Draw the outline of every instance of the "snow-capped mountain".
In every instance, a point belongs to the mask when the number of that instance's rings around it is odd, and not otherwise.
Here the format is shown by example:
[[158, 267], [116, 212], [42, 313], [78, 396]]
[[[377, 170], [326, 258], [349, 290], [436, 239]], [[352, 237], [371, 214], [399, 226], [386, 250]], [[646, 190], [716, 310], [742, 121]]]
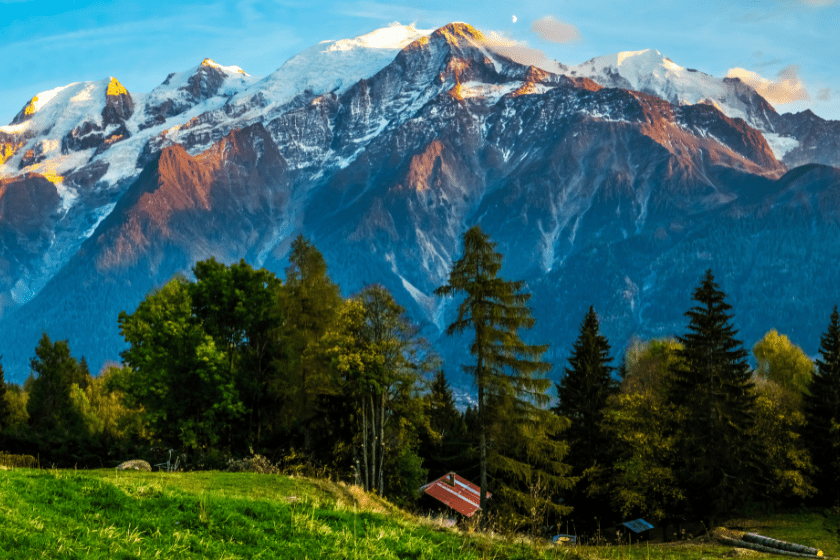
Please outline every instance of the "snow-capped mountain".
[[[781, 115], [741, 81], [721, 80], [679, 67], [653, 51], [604, 57], [557, 74], [511, 61], [467, 24], [450, 24], [434, 31], [396, 25], [350, 40], [319, 42], [262, 79], [206, 59], [194, 68], [167, 76], [151, 93], [129, 93], [114, 79], [75, 84], [37, 95], [0, 134], [0, 349], [8, 377], [21, 380], [41, 331], [64, 339], [96, 369], [107, 359], [117, 360], [123, 345], [115, 320], [120, 310], [132, 311], [147, 292], [201, 259], [245, 260], [283, 275], [290, 240], [302, 232], [325, 254], [332, 275], [348, 296], [372, 281], [386, 285], [450, 358], [449, 371], [455, 373], [463, 344], [440, 337], [453, 306], [433, 296], [460, 251], [460, 235], [479, 222], [506, 256], [504, 274], [527, 280], [539, 322], [535, 341], [552, 341], [555, 361], [565, 354], [586, 308], [593, 303], [618, 348], [631, 336], [677, 334], [693, 285], [709, 266], [749, 313], [740, 320], [749, 341], [773, 327], [792, 335], [816, 336], [824, 320], [812, 312], [828, 308], [837, 291], [821, 290], [824, 259], [839, 257], [832, 233], [840, 217], [838, 170], [818, 165], [793, 169], [778, 160], [778, 142], [766, 127], [796, 139], [799, 154], [816, 129], [840, 142], [830, 123], [809, 115]], [[809, 288], [785, 279], [781, 271], [790, 261]], [[769, 289], [782, 321], [765, 316]], [[810, 350], [818, 341], [796, 340]]]
[[587, 77], [603, 86], [635, 90], [659, 97], [675, 105], [711, 104], [730, 118], [740, 118], [762, 133], [778, 159], [790, 167], [812, 163], [840, 166], [840, 122], [821, 119], [809, 111], [794, 115], [789, 114], [779, 115], [772, 105], [753, 89], [738, 78], [718, 78], [694, 69], [681, 67], [654, 49], [639, 51], [628, 51], [595, 58], [567, 69], [569, 75]]

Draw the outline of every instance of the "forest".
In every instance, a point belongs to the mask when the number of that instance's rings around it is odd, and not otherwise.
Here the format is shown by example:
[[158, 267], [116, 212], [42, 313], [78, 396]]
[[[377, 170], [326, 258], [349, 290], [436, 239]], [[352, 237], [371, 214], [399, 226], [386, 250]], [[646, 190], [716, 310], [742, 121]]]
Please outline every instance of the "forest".
[[[194, 281], [179, 275], [147, 295], [134, 312], [120, 312], [117, 325], [129, 348], [93, 377], [84, 358], [73, 357], [69, 340], [54, 341], [44, 332], [31, 360], [31, 374], [22, 386], [5, 382], [0, 366], [0, 452], [34, 456], [41, 465], [65, 468], [110, 468], [129, 458], [164, 463], [171, 448], [188, 469], [226, 470], [243, 459], [257, 460], [286, 472], [353, 483], [407, 509], [418, 507], [420, 486], [452, 470], [481, 486], [481, 520], [516, 530], [574, 525], [576, 534], [586, 535], [611, 524], [640, 517], [658, 525], [700, 520], [709, 528], [726, 515], [805, 506], [840, 506], [840, 318], [836, 307], [828, 317], [815, 362], [785, 336], [771, 329], [750, 353], [737, 338], [732, 311], [711, 270], [699, 272], [683, 334], [670, 338], [631, 341], [622, 356], [614, 356], [593, 307], [581, 319], [577, 340], [529, 344], [521, 338], [534, 324], [525, 283], [499, 277], [503, 256], [477, 225], [463, 234], [463, 252], [436, 293], [457, 303], [457, 316], [445, 331], [469, 348], [470, 362], [458, 365], [472, 382], [470, 406], [459, 410], [440, 359], [390, 293], [375, 283], [346, 299], [331, 279], [320, 251], [302, 235], [293, 241], [285, 280], [241, 261], [228, 266], [211, 259], [194, 264]], [[543, 358], [550, 344], [568, 346], [565, 370], [555, 372]]]

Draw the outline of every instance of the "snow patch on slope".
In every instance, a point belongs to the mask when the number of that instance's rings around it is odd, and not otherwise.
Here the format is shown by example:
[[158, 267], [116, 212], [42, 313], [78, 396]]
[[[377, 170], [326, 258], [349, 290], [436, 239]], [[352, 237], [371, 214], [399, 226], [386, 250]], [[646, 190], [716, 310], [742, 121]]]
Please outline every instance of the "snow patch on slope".
[[799, 141], [794, 138], [778, 135], [780, 134], [764, 132], [763, 135], [769, 146], [772, 150], [776, 159], [781, 160], [789, 152], [796, 148], [800, 145]]
[[400, 50], [419, 39], [430, 35], [435, 30], [418, 30], [411, 26], [396, 24], [355, 38], [336, 41], [324, 41], [305, 50], [288, 60], [276, 71], [232, 99], [230, 105], [248, 105], [254, 96], [262, 94], [270, 105], [281, 105], [290, 101], [298, 95], [307, 91], [317, 95], [332, 92], [340, 95], [360, 80], [371, 77], [394, 60]]

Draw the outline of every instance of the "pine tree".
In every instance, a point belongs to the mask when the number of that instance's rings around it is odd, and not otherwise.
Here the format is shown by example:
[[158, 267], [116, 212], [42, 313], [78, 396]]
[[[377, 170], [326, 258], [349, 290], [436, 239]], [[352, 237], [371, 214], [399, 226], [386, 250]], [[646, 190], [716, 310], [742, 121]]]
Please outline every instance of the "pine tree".
[[468, 457], [471, 451], [469, 437], [464, 416], [457, 410], [453, 393], [442, 368], [435, 375], [426, 398], [429, 425], [435, 439], [425, 438], [421, 447], [424, 464], [428, 469], [432, 480], [450, 471], [455, 471], [464, 476], [463, 468], [467, 466]]
[[820, 357], [816, 362], [817, 366], [804, 398], [804, 411], [806, 423], [802, 436], [811, 454], [812, 462], [818, 470], [814, 482], [818, 491], [817, 499], [828, 505], [836, 505], [840, 499], [840, 421], [840, 316], [836, 306], [831, 315], [829, 325], [825, 334], [821, 336]]
[[692, 297], [698, 304], [684, 314], [690, 319], [687, 334], [677, 339], [684, 346], [676, 351], [678, 360], [671, 370], [674, 376], [669, 393], [670, 400], [682, 411], [677, 427], [680, 437], [680, 478], [685, 489], [689, 505], [694, 514], [713, 519], [716, 514], [725, 512], [752, 496], [761, 475], [761, 465], [755, 446], [747, 435], [754, 422], [754, 387], [747, 359], [747, 352], [735, 337], [737, 333], [731, 323], [732, 315], [726, 313], [731, 309], [709, 270]]
[[[561, 462], [567, 450], [565, 444], [550, 438], [562, 429], [564, 423], [547, 409], [550, 381], [541, 375], [550, 369], [550, 365], [539, 360], [548, 346], [527, 345], [519, 336], [519, 329], [533, 327], [534, 320], [527, 305], [530, 295], [522, 292], [524, 281], [505, 281], [498, 276], [503, 256], [495, 251], [496, 246], [477, 225], [463, 235], [463, 256], [453, 264], [447, 284], [434, 291], [439, 296], [465, 295], [464, 301], [459, 305], [457, 319], [445, 330], [449, 336], [469, 330], [474, 334], [470, 352], [475, 359], [474, 365], [464, 365], [463, 369], [476, 382], [479, 428], [480, 506], [483, 512], [487, 512], [488, 469], [500, 484], [496, 495], [516, 512], [526, 509], [531, 501], [527, 488], [539, 482], [550, 494], [569, 486], [568, 467]], [[569, 509], [551, 501], [548, 507], [557, 514], [567, 513]]]
[[617, 392], [617, 386], [611, 375], [613, 369], [609, 364], [613, 359], [609, 356], [610, 348], [607, 338], [601, 334], [598, 320], [594, 308], [590, 307], [581, 325], [579, 337], [574, 344], [564, 378], [556, 385], [559, 402], [552, 410], [558, 415], [566, 417], [571, 422], [568, 430], [564, 433], [570, 448], [569, 462], [574, 476], [584, 477], [573, 492], [568, 493], [566, 500], [575, 508], [577, 519], [586, 520], [602, 514], [606, 501], [593, 496], [592, 487], [598, 482], [594, 479], [599, 471], [609, 463], [608, 452], [609, 448], [607, 435], [602, 432], [601, 426], [608, 398]]
[[[1, 363], [0, 365], [0, 432], [9, 425], [11, 414], [9, 403], [7, 399], [7, 388], [4, 376], [4, 372]], [[0, 360], [2, 360], [2, 356], [0, 356]]]

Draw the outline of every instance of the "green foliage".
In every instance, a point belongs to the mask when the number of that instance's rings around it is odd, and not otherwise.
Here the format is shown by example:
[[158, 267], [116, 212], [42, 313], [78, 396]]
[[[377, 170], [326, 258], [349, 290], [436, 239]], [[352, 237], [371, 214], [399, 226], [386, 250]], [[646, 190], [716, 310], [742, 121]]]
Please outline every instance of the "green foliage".
[[193, 315], [208, 335], [212, 337], [217, 348], [223, 349], [226, 355], [228, 375], [235, 381], [239, 397], [245, 409], [243, 424], [236, 427], [237, 433], [248, 433], [247, 440], [256, 445], [277, 426], [282, 400], [272, 389], [273, 371], [272, 362], [283, 357], [276, 330], [283, 320], [280, 308], [276, 304], [281, 282], [275, 275], [264, 269], [255, 270], [243, 260], [227, 266], [211, 259], [197, 263], [192, 269], [197, 281], [188, 285]]
[[677, 442], [674, 433], [668, 429], [676, 420], [676, 411], [666, 396], [671, 377], [670, 369], [678, 363], [676, 352], [683, 347], [675, 340], [661, 339], [648, 341], [634, 341], [627, 349], [623, 362], [623, 377], [619, 394], [610, 397], [600, 426], [608, 439], [612, 463], [597, 466], [589, 476], [602, 486], [593, 488], [594, 493], [608, 495], [612, 508], [626, 518], [642, 517], [655, 523], [663, 519], [677, 516], [684, 507], [684, 494], [674, 468], [677, 461]]
[[678, 365], [678, 351], [684, 347], [674, 339], [667, 338], [644, 341], [634, 340], [629, 344], [624, 357], [622, 378], [620, 391], [623, 393], [640, 394], [651, 400], [661, 403], [667, 400], [669, 388], [673, 380], [672, 372]]
[[698, 304], [685, 313], [689, 317], [688, 334], [678, 338], [683, 347], [676, 352], [678, 360], [672, 369], [673, 379], [669, 398], [680, 408], [677, 424], [680, 462], [679, 473], [690, 510], [695, 515], [711, 518], [751, 499], [761, 475], [761, 461], [754, 441], [749, 436], [754, 424], [755, 395], [746, 351], [735, 337], [737, 333], [730, 323], [732, 316], [726, 313], [731, 309], [709, 270], [692, 296]]
[[804, 412], [806, 424], [803, 430], [803, 436], [817, 472], [813, 480], [818, 491], [817, 500], [823, 503], [834, 505], [840, 504], [840, 430], [836, 429], [840, 421], [840, 316], [836, 306], [831, 315], [827, 331], [821, 336], [820, 357], [816, 363], [816, 368], [804, 399]]
[[769, 487], [771, 496], [778, 501], [790, 502], [792, 498], [806, 498], [814, 494], [816, 490], [811, 483], [813, 468], [810, 457], [800, 434], [805, 422], [805, 417], [801, 410], [801, 394], [795, 390], [768, 379], [758, 378], [755, 384], [755, 389], [757, 396], [755, 403], [755, 424], [751, 430], [750, 437], [760, 449], [770, 481]]
[[[533, 327], [534, 321], [527, 304], [531, 294], [523, 293], [524, 281], [505, 281], [497, 275], [501, 269], [502, 255], [494, 250], [496, 246], [477, 225], [463, 234], [463, 256], [453, 264], [447, 284], [434, 291], [439, 296], [463, 295], [456, 320], [445, 331], [449, 336], [469, 330], [473, 333], [470, 354], [475, 357], [475, 365], [463, 365], [464, 372], [474, 378], [478, 392], [479, 450], [481, 501], [482, 511], [487, 511], [488, 470], [497, 480], [498, 507], [506, 515], [527, 517], [531, 498], [530, 488], [539, 480], [549, 497], [570, 486], [568, 467], [561, 462], [566, 453], [566, 445], [553, 438], [566, 426], [547, 409], [550, 381], [542, 375], [552, 367], [539, 359], [549, 347], [525, 344], [518, 331]], [[555, 515], [568, 514], [569, 508], [543, 497], [540, 501]]]
[[556, 385], [559, 403], [551, 410], [570, 421], [568, 430], [564, 433], [570, 448], [569, 462], [574, 476], [582, 477], [574, 490], [566, 493], [565, 500], [576, 510], [576, 520], [585, 522], [600, 516], [606, 504], [596, 490], [601, 483], [594, 476], [603, 473], [602, 466], [611, 463], [606, 435], [601, 426], [608, 398], [616, 392], [616, 384], [611, 376], [613, 368], [607, 364], [613, 359], [609, 356], [610, 347], [606, 338], [600, 333], [598, 320], [594, 308], [590, 307], [580, 327], [580, 333], [575, 343], [562, 381]]
[[753, 353], [757, 361], [757, 373], [760, 377], [774, 382], [793, 395], [798, 395], [804, 392], [811, 380], [814, 365], [801, 348], [791, 343], [788, 337], [780, 334], [775, 330], [771, 330], [758, 342], [753, 346]]
[[121, 356], [132, 372], [124, 378], [124, 390], [131, 406], [142, 406], [146, 411], [150, 426], [162, 440], [188, 448], [201, 449], [218, 444], [242, 415], [245, 408], [240, 399], [225, 350], [216, 346], [215, 342], [192, 313], [188, 281], [182, 277], [176, 277], [140, 303], [134, 314], [121, 313], [119, 319], [121, 332], [130, 346]]
[[352, 464], [362, 488], [373, 490], [405, 504], [410, 503], [416, 496], [415, 481], [420, 487], [426, 474], [416, 453], [420, 436], [428, 431], [428, 421], [419, 393], [424, 375], [437, 365], [438, 360], [418, 333], [418, 329], [407, 317], [404, 310], [383, 286], [373, 285], [367, 287], [344, 306], [319, 345], [331, 366], [337, 398], [326, 400], [331, 402], [328, 431], [344, 425], [345, 435], [333, 443], [333, 450], [345, 456], [344, 464]]
[[424, 458], [424, 465], [428, 468], [431, 478], [435, 479], [450, 471], [461, 473], [473, 463], [474, 449], [474, 442], [468, 431], [464, 416], [456, 409], [454, 396], [443, 370], [438, 370], [430, 385], [429, 392], [425, 397], [426, 410], [429, 420], [429, 432], [422, 437], [421, 454]]
[[28, 393], [20, 386], [15, 384], [7, 385], [7, 390], [5, 396], [5, 400], [7, 404], [8, 415], [6, 427], [13, 429], [21, 427], [28, 424], [29, 416], [27, 411]]
[[36, 356], [31, 359], [31, 365], [33, 376], [28, 393], [27, 410], [29, 417], [29, 424], [35, 429], [43, 432], [70, 433], [82, 428], [83, 420], [72, 400], [73, 387], [86, 386], [88, 381], [75, 359], [71, 356], [67, 341], [51, 342], [47, 334], [44, 333], [35, 351]]
[[330, 280], [322, 254], [304, 236], [299, 236], [292, 242], [289, 267], [286, 272], [286, 283], [280, 292], [279, 314], [283, 316], [283, 323], [279, 330], [280, 339], [286, 353], [283, 357], [274, 360], [273, 365], [277, 371], [273, 390], [283, 396], [287, 418], [294, 419], [294, 427], [303, 434], [303, 446], [306, 451], [311, 451], [313, 446], [313, 422], [321, 415], [318, 409], [319, 397], [333, 393], [335, 385], [329, 380], [329, 366], [321, 349], [320, 342], [336, 319], [344, 303], [338, 286]]

